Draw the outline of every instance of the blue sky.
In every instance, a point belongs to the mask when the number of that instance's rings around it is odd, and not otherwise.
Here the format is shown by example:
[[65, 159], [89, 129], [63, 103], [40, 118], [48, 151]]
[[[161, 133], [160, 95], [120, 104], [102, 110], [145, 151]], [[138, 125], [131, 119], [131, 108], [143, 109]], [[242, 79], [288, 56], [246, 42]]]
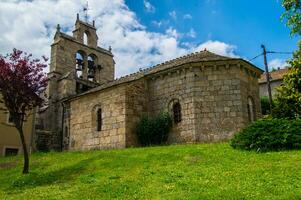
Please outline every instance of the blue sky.
[[[289, 30], [280, 19], [283, 10], [280, 0], [147, 0], [89, 0], [89, 23], [94, 19], [99, 37], [98, 46], [108, 49], [111, 45], [115, 63], [115, 75], [118, 77], [135, 72], [141, 68], [145, 68], [190, 53], [206, 49], [218, 54], [231, 57], [238, 57], [249, 59], [263, 52], [259, 45], [265, 44], [268, 50], [290, 52], [296, 50], [299, 37], [290, 37]], [[50, 49], [56, 29], [57, 24], [61, 25], [61, 30], [71, 35], [76, 18], [76, 13], [80, 13], [80, 18], [84, 20], [83, 8], [86, 4], [87, 0], [0, 0], [0, 53], [5, 54], [16, 48], [32, 53], [37, 57], [44, 55], [50, 58]], [[285, 61], [291, 55], [272, 54], [268, 56], [269, 66], [275, 68], [285, 66]], [[264, 59], [260, 57], [253, 63], [262, 68]]]
[[[296, 50], [299, 37], [290, 37], [289, 30], [279, 18], [284, 11], [281, 5], [281, 1], [273, 0], [254, 0], [250, 1], [244, 0], [190, 0], [186, 1], [180, 0], [150, 0], [146, 1], [140, 0], [125, 0], [128, 7], [135, 12], [140, 22], [147, 27], [148, 30], [158, 32], [165, 32], [166, 28], [171, 27], [175, 28], [180, 33], [188, 33], [191, 29], [195, 31], [195, 38], [185, 36], [181, 37], [181, 42], [190, 42], [196, 44], [202, 43], [207, 40], [216, 40], [231, 44], [236, 46], [235, 53], [240, 56], [246, 58], [252, 58], [262, 52], [260, 45], [265, 44], [268, 50], [290, 52]], [[281, 59], [288, 59], [290, 55], [271, 54], [267, 56], [269, 60], [278, 58]], [[262, 67], [262, 56], [253, 61], [258, 66]], [[147, 1], [153, 6], [153, 10], [149, 10], [144, 6]], [[172, 12], [175, 13], [176, 18], [171, 16]], [[160, 26], [157, 25], [161, 22]]]

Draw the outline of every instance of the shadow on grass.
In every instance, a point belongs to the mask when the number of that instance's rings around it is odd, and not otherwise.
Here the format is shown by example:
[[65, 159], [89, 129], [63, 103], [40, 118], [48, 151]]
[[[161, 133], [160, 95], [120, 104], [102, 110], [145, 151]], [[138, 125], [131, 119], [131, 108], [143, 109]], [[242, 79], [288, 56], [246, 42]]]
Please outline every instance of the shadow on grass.
[[7, 189], [13, 193], [18, 192], [22, 192], [23, 189], [30, 188], [34, 188], [40, 186], [49, 185], [57, 183], [65, 183], [69, 182], [73, 180], [80, 175], [80, 173], [84, 171], [88, 166], [90, 162], [97, 158], [93, 157], [88, 159], [82, 160], [72, 165], [65, 167], [57, 169], [59, 170], [52, 171], [45, 173], [42, 172], [42, 170], [38, 172], [32, 172], [27, 175], [23, 175], [17, 179], [13, 181], [11, 185]]

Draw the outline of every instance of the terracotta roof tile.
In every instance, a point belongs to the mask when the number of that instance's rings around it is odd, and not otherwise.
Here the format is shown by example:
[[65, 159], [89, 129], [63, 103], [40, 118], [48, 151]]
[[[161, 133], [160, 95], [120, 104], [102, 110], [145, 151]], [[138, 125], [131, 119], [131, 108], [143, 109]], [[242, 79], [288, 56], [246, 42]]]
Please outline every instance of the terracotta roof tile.
[[[283, 75], [287, 73], [289, 71], [288, 68], [283, 68], [285, 69], [281, 69], [274, 71], [270, 72], [271, 81], [276, 80], [281, 80], [283, 79]], [[258, 81], [260, 82], [258, 83], [262, 83], [266, 82], [266, 73], [263, 73]]]

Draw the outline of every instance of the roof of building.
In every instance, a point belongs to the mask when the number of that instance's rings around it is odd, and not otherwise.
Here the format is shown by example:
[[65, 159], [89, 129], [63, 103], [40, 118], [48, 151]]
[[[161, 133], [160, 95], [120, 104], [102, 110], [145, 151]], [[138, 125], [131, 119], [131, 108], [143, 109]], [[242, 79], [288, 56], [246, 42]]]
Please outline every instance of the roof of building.
[[201, 62], [214, 61], [224, 61], [237, 60], [245, 62], [252, 66], [259, 71], [262, 72], [262, 70], [251, 63], [247, 61], [240, 58], [234, 58], [218, 55], [211, 52], [205, 49], [205, 50], [198, 52], [193, 53], [174, 59], [165, 62], [160, 64], [158, 64], [152, 67], [141, 70], [135, 73], [130, 74], [101, 85], [81, 94], [80, 94], [76, 96], [81, 96], [86, 94], [95, 92], [109, 87], [123, 83], [130, 82], [141, 78], [145, 76], [159, 72], [186, 64], [193, 63]]
[[[280, 69], [270, 72], [270, 79], [271, 81], [282, 80], [284, 75], [290, 70], [287, 68], [283, 68], [285, 69]], [[258, 83], [265, 83], [266, 81], [266, 73], [263, 73], [258, 81], [260, 82]]]

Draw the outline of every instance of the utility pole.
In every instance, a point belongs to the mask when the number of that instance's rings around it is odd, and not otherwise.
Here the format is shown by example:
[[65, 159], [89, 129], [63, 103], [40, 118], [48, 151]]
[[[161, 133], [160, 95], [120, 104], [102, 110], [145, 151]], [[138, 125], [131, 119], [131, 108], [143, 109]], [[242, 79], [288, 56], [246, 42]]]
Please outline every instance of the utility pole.
[[271, 115], [272, 113], [272, 96], [270, 82], [270, 77], [268, 67], [267, 59], [266, 55], [267, 53], [266, 49], [264, 45], [261, 45], [262, 50], [263, 48], [264, 62], [265, 68], [266, 78], [268, 90], [269, 99], [270, 113]]

